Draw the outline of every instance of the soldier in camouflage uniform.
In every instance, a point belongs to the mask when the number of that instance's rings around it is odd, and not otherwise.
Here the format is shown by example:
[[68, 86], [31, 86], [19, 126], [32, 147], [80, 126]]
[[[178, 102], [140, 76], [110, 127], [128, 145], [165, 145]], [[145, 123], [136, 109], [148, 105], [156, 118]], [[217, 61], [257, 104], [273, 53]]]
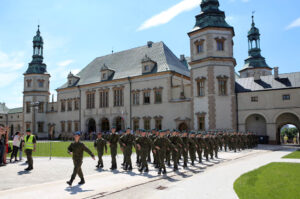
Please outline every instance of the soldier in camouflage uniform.
[[98, 138], [96, 139], [94, 143], [94, 147], [96, 148], [98, 156], [98, 164], [95, 166], [98, 168], [103, 168], [104, 164], [103, 166], [103, 161], [102, 157], [104, 153], [104, 149], [105, 149], [105, 153], [107, 153], [107, 149], [106, 140], [102, 138], [102, 134], [100, 131], [98, 134]]
[[149, 148], [151, 148], [151, 139], [147, 136], [146, 135], [146, 131], [144, 130], [141, 135], [136, 140], [136, 144], [138, 149], [139, 148], [141, 156], [141, 165], [139, 169], [140, 172], [147, 172], [149, 171], [148, 166], [147, 159]]
[[183, 160], [183, 164], [184, 162], [183, 167], [185, 168], [187, 167], [188, 159], [189, 143], [189, 139], [188, 134], [187, 132], [183, 132], [182, 138], [183, 144], [182, 150]]
[[[140, 150], [136, 145], [135, 143], [136, 157], [136, 163], [138, 166], [139, 167], [140, 167], [141, 161], [141, 154]], [[143, 130], [141, 129], [137, 130], [136, 129], [135, 138], [136, 139], [137, 139], [142, 135], [140, 135]]]
[[198, 156], [199, 160], [199, 163], [202, 163], [202, 156], [204, 145], [204, 143], [203, 138], [201, 133], [198, 133], [196, 137], [197, 151]]
[[158, 159], [159, 169], [158, 174], [160, 175], [162, 171], [164, 175], [165, 173], [166, 175], [166, 171], [165, 162], [164, 164], [167, 148], [172, 148], [172, 145], [169, 139], [165, 137], [165, 132], [167, 131], [160, 131], [159, 137], [155, 139], [154, 144], [153, 143], [154, 147], [153, 153], [157, 153]]
[[172, 159], [174, 163], [174, 167], [173, 170], [176, 171], [178, 170], [179, 153], [181, 146], [182, 148], [183, 143], [181, 138], [177, 135], [176, 130], [173, 130], [171, 137], [170, 135], [170, 140], [173, 145], [172, 152]]
[[68, 153], [73, 156], [72, 157], [74, 165], [74, 169], [70, 180], [66, 182], [68, 183], [67, 184], [71, 186], [77, 174], [80, 178], [81, 179], [79, 183], [77, 184], [81, 185], [85, 183], [85, 182], [81, 167], [83, 159], [83, 154], [84, 150], [86, 152], [95, 160], [95, 156], [94, 155], [84, 144], [85, 143], [80, 142], [80, 132], [76, 132], [74, 135], [74, 139], [75, 141], [69, 145], [68, 149]]
[[135, 136], [131, 134], [131, 129], [129, 128], [127, 128], [126, 133], [120, 137], [120, 144], [122, 151], [123, 149], [124, 155], [124, 165], [123, 169], [126, 170], [132, 170], [132, 163], [131, 158], [132, 152], [132, 148], [134, 144], [135, 140]]
[[196, 160], [196, 154], [195, 156], [196, 150], [196, 143], [194, 137], [195, 139], [195, 132], [192, 131], [189, 136], [188, 143], [189, 149], [189, 153], [191, 161], [191, 165], [194, 165], [194, 161]]
[[118, 144], [119, 140], [119, 136], [120, 135], [116, 134], [116, 129], [114, 126], [111, 130], [111, 134], [108, 136], [108, 140], [107, 140], [109, 145], [110, 145], [111, 156], [112, 160], [112, 165], [110, 169], [113, 170], [117, 169], [117, 164], [116, 160]]
[[[166, 162], [168, 166], [171, 166], [171, 162], [170, 164], [171, 160], [171, 149], [167, 147], [166, 152]], [[167, 130], [166, 133], [166, 135], [165, 135], [168, 140], [171, 136], [171, 134], [170, 130]]]

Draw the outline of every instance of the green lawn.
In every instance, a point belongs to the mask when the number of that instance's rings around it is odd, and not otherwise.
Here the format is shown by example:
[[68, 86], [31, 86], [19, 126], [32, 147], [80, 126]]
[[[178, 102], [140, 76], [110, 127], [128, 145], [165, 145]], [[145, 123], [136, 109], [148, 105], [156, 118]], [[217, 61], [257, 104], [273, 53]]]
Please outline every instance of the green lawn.
[[300, 151], [299, 150], [294, 152], [293, 152], [283, 157], [283, 158], [292, 159], [300, 159]]
[[300, 198], [300, 164], [294, 163], [271, 163], [267, 165], [248, 173], [244, 174], [237, 179], [234, 184], [234, 189], [240, 199], [295, 199]]
[[[67, 149], [71, 142], [52, 142], [52, 157], [72, 157], [67, 153]], [[50, 142], [39, 142], [37, 143], [36, 152], [33, 153], [33, 156], [45, 157], [49, 157], [50, 155]], [[93, 142], [82, 142], [96, 155], [97, 153], [93, 145]], [[104, 155], [109, 155], [110, 153], [109, 145], [106, 146], [108, 146], [108, 150], [106, 154]], [[118, 153], [121, 154], [122, 152], [120, 149], [119, 145], [118, 147]], [[84, 153], [84, 155], [85, 157], [90, 156], [86, 153]]]

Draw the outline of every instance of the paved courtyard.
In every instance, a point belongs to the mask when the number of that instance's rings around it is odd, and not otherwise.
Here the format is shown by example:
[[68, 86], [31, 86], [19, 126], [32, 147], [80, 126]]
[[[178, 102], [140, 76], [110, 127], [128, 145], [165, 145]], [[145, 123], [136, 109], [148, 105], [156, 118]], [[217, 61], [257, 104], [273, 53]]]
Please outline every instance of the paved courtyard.
[[[74, 181], [74, 187], [68, 187], [65, 182], [69, 179], [73, 168], [72, 160], [69, 158], [42, 158], [34, 158], [34, 171], [27, 173], [22, 170], [27, 166], [23, 163], [10, 164], [5, 167], [0, 168], [1, 183], [0, 186], [0, 198], [10, 198], [15, 199], [28, 197], [33, 198], [117, 198], [206, 198], [224, 198], [233, 199], [237, 197], [233, 189], [233, 182], [242, 174], [272, 162], [282, 162], [286, 161], [299, 162], [298, 160], [291, 160], [281, 159], [281, 157], [297, 149], [278, 146], [259, 146], [258, 148], [237, 153], [229, 152], [221, 152], [218, 159], [193, 166], [191, 166], [187, 169], [182, 169], [174, 173], [171, 167], [167, 169], [167, 175], [158, 176], [156, 171], [151, 164], [149, 174], [140, 174], [135, 167], [132, 172], [126, 172], [122, 170], [120, 164], [123, 158], [120, 154], [117, 159], [119, 166], [119, 170], [114, 172], [109, 171], [110, 163], [110, 157], [105, 155], [104, 160], [105, 167], [102, 171], [95, 168], [96, 162], [90, 158], [84, 158], [83, 170], [86, 180], [86, 184], [82, 186], [77, 186], [78, 178]], [[135, 155], [131, 158], [135, 161]]]

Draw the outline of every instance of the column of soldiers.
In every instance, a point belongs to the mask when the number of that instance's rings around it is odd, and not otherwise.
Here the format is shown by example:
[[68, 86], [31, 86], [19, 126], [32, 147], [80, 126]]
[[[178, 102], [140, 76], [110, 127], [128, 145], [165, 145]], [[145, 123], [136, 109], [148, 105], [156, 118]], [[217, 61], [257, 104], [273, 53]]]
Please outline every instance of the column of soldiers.
[[[256, 147], [258, 143], [257, 136], [251, 133], [241, 133], [228, 130], [217, 130], [205, 132], [186, 132], [188, 131], [180, 132], [177, 130], [162, 130], [158, 131], [154, 129], [150, 131], [140, 129], [132, 133], [130, 127], [124, 132], [117, 134], [115, 128], [112, 128], [111, 133], [102, 137], [100, 132], [98, 138], [95, 142], [95, 148], [97, 149], [99, 161], [96, 167], [99, 168], [103, 167], [102, 155], [107, 149], [106, 143], [108, 143], [110, 147], [112, 162], [111, 170], [117, 169], [117, 164], [116, 159], [118, 142], [123, 153], [123, 169], [131, 171], [133, 167], [131, 157], [134, 148], [136, 152], [136, 163], [138, 166], [140, 172], [148, 172], [149, 170], [148, 163], [153, 163], [154, 167], [158, 169], [158, 174], [166, 174], [166, 165], [169, 166], [173, 165], [173, 170], [177, 171], [181, 159], [183, 168], [188, 168], [188, 161], [193, 166], [197, 162], [202, 163], [203, 157], [207, 162], [211, 159], [218, 158], [218, 152], [222, 150], [225, 151], [232, 151], [236, 152], [242, 150]], [[153, 156], [153, 161], [151, 161], [151, 152]]]

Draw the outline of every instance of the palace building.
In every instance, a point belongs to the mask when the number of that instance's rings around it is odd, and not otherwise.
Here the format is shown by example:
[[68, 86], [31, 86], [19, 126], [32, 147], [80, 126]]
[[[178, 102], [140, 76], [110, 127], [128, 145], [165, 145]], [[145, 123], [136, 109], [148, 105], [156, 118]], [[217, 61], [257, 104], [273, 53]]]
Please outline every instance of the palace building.
[[50, 129], [54, 129], [55, 136], [71, 137], [74, 131], [90, 132], [99, 131], [108, 131], [112, 126], [116, 126], [118, 130], [130, 127], [135, 130], [139, 128], [150, 129], [164, 129], [197, 130], [202, 131], [216, 129], [229, 129], [243, 131], [251, 131], [261, 135], [269, 136], [269, 143], [280, 144], [280, 128], [287, 124], [292, 124], [300, 129], [300, 73], [279, 74], [279, 67], [270, 67], [261, 53], [259, 29], [255, 25], [253, 18], [249, 33], [248, 31], [249, 56], [245, 61], [244, 68], [239, 71], [239, 76], [235, 71], [236, 61], [233, 55], [234, 47], [233, 37], [235, 36], [234, 28], [225, 21], [225, 13], [219, 9], [219, 0], [203, 0], [201, 4], [201, 13], [197, 15], [195, 25], [188, 34], [190, 41], [190, 57], [181, 56], [178, 58], [163, 42], [148, 42], [142, 46], [96, 58], [77, 74], [70, 73], [66, 78], [66, 83], [57, 89], [57, 101], [50, 100], [49, 84], [51, 75], [47, 73], [47, 68], [43, 61], [43, 41], [39, 28], [33, 39], [33, 53], [32, 60], [24, 74], [24, 80], [22, 129], [31, 128], [40, 137], [48, 137]]

